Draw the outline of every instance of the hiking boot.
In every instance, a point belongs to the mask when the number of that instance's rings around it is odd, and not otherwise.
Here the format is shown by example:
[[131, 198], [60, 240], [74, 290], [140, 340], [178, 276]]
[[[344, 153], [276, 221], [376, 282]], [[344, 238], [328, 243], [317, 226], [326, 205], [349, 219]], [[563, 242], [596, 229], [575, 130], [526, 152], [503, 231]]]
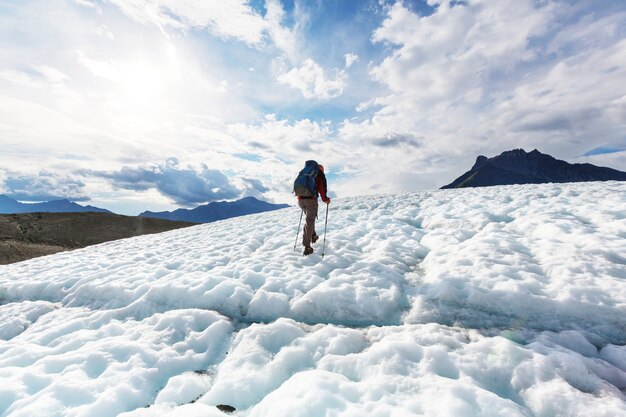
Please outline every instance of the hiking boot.
[[313, 248], [309, 247], [305, 247], [303, 253], [304, 256], [306, 256], [313, 253]]
[[319, 239], [319, 236], [317, 234], [313, 234], [311, 238], [312, 243], [316, 243]]

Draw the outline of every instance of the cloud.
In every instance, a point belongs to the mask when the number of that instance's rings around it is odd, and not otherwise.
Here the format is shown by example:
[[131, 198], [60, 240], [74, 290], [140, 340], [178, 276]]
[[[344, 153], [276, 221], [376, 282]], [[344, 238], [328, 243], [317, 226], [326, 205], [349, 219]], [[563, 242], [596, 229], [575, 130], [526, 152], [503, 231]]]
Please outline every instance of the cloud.
[[75, 4], [89, 8], [98, 10], [98, 6], [94, 3], [88, 0], [73, 0]]
[[333, 75], [327, 75], [322, 67], [310, 58], [305, 60], [301, 67], [294, 68], [287, 72], [282, 74], [277, 77], [278, 82], [299, 90], [305, 98], [309, 99], [314, 98], [322, 100], [326, 100], [340, 96], [343, 92], [346, 85], [346, 73], [342, 70], [333, 70]]
[[626, 172], [626, 148], [621, 150], [608, 149], [612, 152], [602, 152], [600, 149], [599, 152], [591, 152], [591, 154], [585, 155], [572, 159], [571, 162], [584, 163], [590, 163], [599, 166], [607, 167], [625, 172]]
[[242, 124], [242, 123], [229, 125], [227, 131], [236, 141], [240, 141], [256, 149], [255, 155], [265, 158], [275, 158], [279, 155], [281, 159], [292, 160], [299, 160], [304, 155], [309, 155], [315, 152], [320, 152], [324, 144], [333, 133], [328, 122], [316, 122], [306, 119], [291, 121], [287, 119], [279, 119], [274, 115], [266, 115], [265, 120], [259, 123]]
[[285, 12], [279, 0], [266, 0], [265, 6], [267, 11], [265, 17], [266, 25], [267, 23], [266, 31], [278, 49], [282, 51], [290, 60], [295, 60], [298, 53], [297, 42], [298, 38], [297, 31], [297, 27], [293, 29], [290, 29], [282, 24], [285, 17]]
[[256, 179], [246, 178], [241, 179], [253, 190], [260, 193], [264, 193], [270, 191], [270, 189], [263, 185], [263, 184], [260, 180]]
[[415, 156], [398, 165], [410, 171], [408, 165], [437, 159], [442, 163], [429, 169], [448, 170], [460, 164], [469, 164], [478, 153], [493, 154], [517, 147], [537, 147], [562, 158], [574, 157], [591, 148], [621, 137], [626, 116], [626, 40], [620, 27], [626, 17], [625, 12], [590, 3], [538, 2], [532, 0], [470, 1], [459, 2], [443, 0], [432, 3], [435, 7], [430, 14], [418, 15], [399, 1], [387, 8], [386, 17], [372, 33], [371, 41], [389, 51], [383, 60], [370, 66], [370, 78], [388, 90], [363, 102], [355, 108], [363, 113], [362, 117], [345, 120], [338, 129], [340, 138], [357, 142], [361, 137], [376, 145], [400, 131], [420, 139]]
[[398, 147], [407, 146], [415, 148], [421, 147], [420, 140], [411, 134], [407, 134], [389, 133], [385, 137], [379, 138], [374, 138], [371, 142], [376, 146], [385, 148], [394, 147]]
[[415, 99], [450, 99], [466, 93], [484, 84], [494, 72], [510, 68], [517, 63], [531, 60], [535, 53], [529, 47], [529, 39], [546, 31], [552, 16], [550, 7], [535, 8], [533, 0], [505, 0], [496, 2], [475, 2], [459, 3], [442, 0], [434, 14], [422, 17], [415, 14], [398, 2], [389, 10], [388, 16], [372, 36], [373, 42], [393, 44], [397, 49], [380, 64], [372, 69], [372, 77], [378, 81], [388, 85], [392, 91], [411, 95]]
[[21, 201], [46, 201], [62, 199], [67, 199], [73, 201], [87, 201], [91, 199], [84, 194], [85, 183], [77, 179], [43, 170], [36, 174], [26, 174], [11, 172], [5, 172], [0, 183], [0, 192], [14, 199]]
[[101, 61], [90, 58], [82, 51], [78, 51], [78, 62], [90, 71], [95, 76], [111, 81], [119, 81], [123, 76], [120, 65], [110, 60], [106, 61]]
[[[626, 78], [626, 39], [606, 45], [596, 46], [590, 50], [577, 53], [558, 62], [541, 74], [530, 77], [525, 83], [517, 85], [508, 97], [502, 100], [496, 109], [500, 115], [492, 123], [505, 125], [514, 130], [536, 130], [543, 133], [556, 129], [566, 130], [571, 138], [584, 136], [593, 144], [601, 145], [609, 141], [616, 140], [623, 134], [617, 127], [626, 122], [626, 88], [622, 80]], [[590, 142], [580, 141], [572, 151], [579, 153], [589, 148]]]
[[626, 137], [618, 141], [602, 145], [592, 149], [582, 154], [583, 157], [615, 153], [622, 152], [626, 151]]
[[49, 89], [57, 93], [71, 94], [64, 85], [64, 82], [70, 78], [67, 75], [55, 68], [49, 66], [41, 65], [32, 67], [29, 72], [12, 70], [0, 70], [0, 79], [7, 81], [20, 86], [39, 89]]
[[524, 117], [522, 117], [515, 122], [514, 130], [522, 132], [534, 131], [539, 132], [543, 132], [559, 130], [570, 130], [572, 127], [572, 120], [574, 115], [544, 114], [535, 113]]
[[359, 60], [359, 56], [355, 54], [349, 53], [348, 53], [344, 55], [345, 61], [345, 69], [349, 69], [355, 63]]
[[620, 147], [622, 148], [617, 147], [605, 146], [601, 146], [596, 148], [595, 148], [583, 154], [582, 156], [590, 156], [606, 154], [621, 152], [625, 151], [626, 147]]
[[[199, 170], [181, 167], [177, 158], [169, 158], [165, 163], [148, 165], [137, 167], [124, 167], [117, 171], [105, 171], [79, 170], [80, 174], [87, 177], [99, 177], [109, 180], [114, 188], [137, 191], [144, 191], [153, 189], [172, 199], [175, 203], [186, 206], [191, 206], [218, 200], [240, 198], [243, 190], [236, 187], [227, 176], [218, 170], [213, 170], [203, 165]], [[259, 184], [253, 183], [259, 190], [263, 187]]]
[[442, 1], [431, 15], [419, 16], [399, 2], [388, 8], [387, 16], [371, 36], [374, 43], [387, 45], [389, 55], [369, 70], [371, 78], [387, 88], [388, 94], [371, 98], [357, 106], [357, 111], [373, 110], [373, 115], [364, 120], [346, 121], [341, 128], [341, 134], [347, 137], [386, 137], [403, 131], [422, 138], [422, 153], [433, 155], [477, 152], [477, 144], [484, 144], [485, 132], [475, 128], [486, 108], [501, 99], [489, 95], [503, 84], [494, 83], [494, 75], [500, 77], [502, 73], [531, 58], [533, 54], [528, 48], [531, 33], [543, 33], [548, 25], [550, 13], [547, 9], [534, 10], [532, 1], [511, 1], [478, 3], [474, 2], [455, 3]]
[[266, 13], [265, 17], [253, 9], [247, 0], [109, 0], [119, 7], [129, 17], [143, 24], [151, 23], [163, 28], [185, 29], [198, 28], [206, 28], [216, 36], [226, 39], [235, 39], [254, 47], [262, 47], [265, 43], [266, 38], [271, 39], [277, 47], [290, 57], [295, 53], [295, 33], [282, 25], [284, 11], [279, 0], [267, 0], [265, 4]]

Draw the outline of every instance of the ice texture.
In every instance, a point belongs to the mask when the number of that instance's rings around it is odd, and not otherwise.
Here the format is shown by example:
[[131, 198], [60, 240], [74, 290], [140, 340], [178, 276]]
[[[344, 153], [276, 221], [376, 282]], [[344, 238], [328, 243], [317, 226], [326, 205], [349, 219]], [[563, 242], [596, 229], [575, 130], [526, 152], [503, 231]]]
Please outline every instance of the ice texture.
[[626, 182], [589, 183], [507, 186], [335, 199], [330, 205], [325, 258], [320, 257], [322, 239], [315, 246], [315, 254], [305, 257], [293, 247], [300, 212], [296, 207], [117, 241], [0, 267], [0, 416], [224, 416], [226, 404], [239, 416], [617, 416], [626, 414]]

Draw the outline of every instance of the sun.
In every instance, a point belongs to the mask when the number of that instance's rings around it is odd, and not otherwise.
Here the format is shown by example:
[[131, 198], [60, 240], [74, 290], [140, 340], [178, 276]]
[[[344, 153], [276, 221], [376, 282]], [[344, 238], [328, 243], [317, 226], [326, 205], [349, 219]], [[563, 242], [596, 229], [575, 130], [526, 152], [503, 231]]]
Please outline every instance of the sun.
[[125, 65], [121, 70], [119, 84], [122, 95], [126, 103], [140, 109], [148, 110], [157, 107], [162, 97], [167, 76], [163, 69], [155, 65], [145, 62], [135, 62]]

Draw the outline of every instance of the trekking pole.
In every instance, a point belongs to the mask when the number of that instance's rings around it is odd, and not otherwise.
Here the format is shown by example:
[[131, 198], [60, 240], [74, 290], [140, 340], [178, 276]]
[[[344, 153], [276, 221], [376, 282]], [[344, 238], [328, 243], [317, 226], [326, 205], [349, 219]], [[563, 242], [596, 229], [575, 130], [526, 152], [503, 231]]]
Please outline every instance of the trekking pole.
[[325, 253], [325, 248], [326, 236], [327, 226], [328, 216], [329, 204], [327, 204], [326, 216], [325, 223], [324, 237], [322, 253], [322, 258], [324, 257]]
[[294, 245], [294, 252], [296, 249], [297, 242], [298, 240], [299, 232], [303, 215], [303, 210], [301, 210], [301, 214], [296, 237]]

